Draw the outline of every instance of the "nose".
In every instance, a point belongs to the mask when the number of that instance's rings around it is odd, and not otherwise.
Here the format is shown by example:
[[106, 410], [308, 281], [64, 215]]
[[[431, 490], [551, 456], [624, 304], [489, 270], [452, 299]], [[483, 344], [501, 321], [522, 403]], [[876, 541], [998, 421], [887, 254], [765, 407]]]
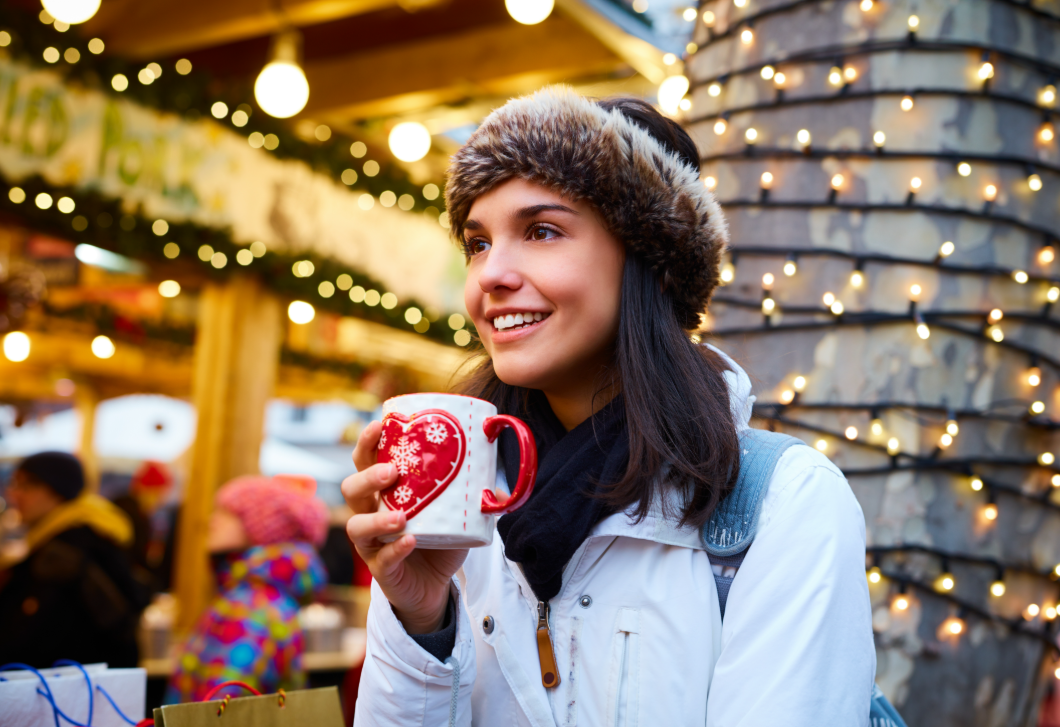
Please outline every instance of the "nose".
[[507, 245], [502, 241], [496, 240], [489, 251], [483, 264], [479, 270], [478, 285], [485, 294], [494, 294], [518, 290], [523, 285], [523, 276], [520, 271], [518, 257], [512, 245]]

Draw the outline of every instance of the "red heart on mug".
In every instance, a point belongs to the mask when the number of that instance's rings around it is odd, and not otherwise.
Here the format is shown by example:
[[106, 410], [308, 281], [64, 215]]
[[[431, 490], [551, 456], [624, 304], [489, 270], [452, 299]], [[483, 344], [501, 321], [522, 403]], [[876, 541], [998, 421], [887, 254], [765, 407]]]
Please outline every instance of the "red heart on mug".
[[397, 483], [381, 492], [382, 500], [392, 510], [403, 510], [409, 520], [421, 511], [444, 491], [457, 475], [464, 460], [466, 449], [466, 438], [460, 424], [452, 414], [442, 409], [427, 409], [408, 416], [394, 412], [384, 416], [379, 444], [378, 463], [393, 463], [398, 471]]

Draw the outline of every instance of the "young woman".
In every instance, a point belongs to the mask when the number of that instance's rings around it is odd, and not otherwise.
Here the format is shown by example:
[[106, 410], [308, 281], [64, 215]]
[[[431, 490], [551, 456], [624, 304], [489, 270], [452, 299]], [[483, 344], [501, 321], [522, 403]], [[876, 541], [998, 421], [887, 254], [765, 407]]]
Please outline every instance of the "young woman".
[[[367, 653], [356, 710], [355, 725], [705, 725], [712, 727], [867, 725], [875, 662], [864, 562], [864, 517], [842, 474], [812, 447], [792, 446], [782, 455], [769, 482], [755, 538], [728, 593], [724, 622], [712, 566], [699, 531], [735, 483], [740, 463], [739, 430], [747, 428], [752, 400], [748, 377], [722, 353], [689, 340], [718, 280], [719, 260], [727, 235], [721, 211], [699, 179], [698, 150], [684, 131], [645, 103], [627, 98], [594, 102], [557, 87], [512, 101], [490, 115], [453, 159], [446, 194], [453, 229], [469, 260], [464, 300], [488, 356], [461, 389], [529, 422], [537, 440], [540, 464], [536, 490], [526, 506], [500, 519], [492, 546], [465, 551], [418, 550], [411, 534], [384, 546], [378, 538], [404, 529], [404, 513], [379, 510], [378, 492], [397, 478], [393, 465], [375, 463], [379, 423], [365, 428], [353, 454], [359, 471], [342, 484], [352, 510], [347, 532], [374, 576]], [[541, 623], [547, 626], [559, 679], [546, 672], [547, 644], [538, 638]], [[501, 439], [501, 458], [512, 482], [518, 449]]]

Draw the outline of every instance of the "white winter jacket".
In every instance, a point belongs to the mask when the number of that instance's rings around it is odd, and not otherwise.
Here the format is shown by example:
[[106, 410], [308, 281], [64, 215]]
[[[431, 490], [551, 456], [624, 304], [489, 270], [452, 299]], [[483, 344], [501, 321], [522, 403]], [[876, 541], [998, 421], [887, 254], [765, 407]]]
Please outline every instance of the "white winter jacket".
[[[827, 458], [810, 447], [790, 447], [779, 459], [763, 505], [758, 532], [730, 589], [723, 623], [710, 561], [696, 529], [679, 529], [656, 509], [638, 524], [621, 512], [601, 521], [565, 567], [560, 593], [550, 602], [552, 637], [562, 683], [550, 690], [542, 685], [536, 636], [537, 602], [518, 565], [506, 559], [499, 534], [488, 547], [471, 550], [452, 587], [459, 609], [453, 664], [439, 662], [408, 637], [381, 590], [374, 584], [368, 619], [368, 644], [355, 713], [354, 726], [449, 725], [456, 668], [459, 672], [455, 725], [530, 726], [862, 727], [867, 725], [876, 662], [864, 565], [865, 529], [863, 514], [843, 475]], [[728, 377], [738, 428], [747, 427], [752, 399], [748, 377], [737, 367]]]

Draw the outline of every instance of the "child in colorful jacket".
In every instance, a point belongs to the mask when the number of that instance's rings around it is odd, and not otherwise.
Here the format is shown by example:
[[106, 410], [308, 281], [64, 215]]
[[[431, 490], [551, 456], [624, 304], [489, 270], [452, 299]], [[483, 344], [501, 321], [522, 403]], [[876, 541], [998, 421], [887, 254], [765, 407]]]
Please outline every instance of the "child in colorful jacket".
[[199, 701], [216, 685], [229, 680], [243, 681], [264, 693], [305, 687], [303, 666], [304, 638], [298, 619], [299, 604], [309, 602], [326, 582], [326, 573], [313, 545], [322, 543], [327, 531], [327, 509], [314, 495], [315, 483], [288, 477], [256, 477], [239, 477], [218, 490], [215, 511], [211, 517], [208, 540], [217, 582], [217, 597], [178, 652], [175, 670], [166, 692], [165, 703]]

